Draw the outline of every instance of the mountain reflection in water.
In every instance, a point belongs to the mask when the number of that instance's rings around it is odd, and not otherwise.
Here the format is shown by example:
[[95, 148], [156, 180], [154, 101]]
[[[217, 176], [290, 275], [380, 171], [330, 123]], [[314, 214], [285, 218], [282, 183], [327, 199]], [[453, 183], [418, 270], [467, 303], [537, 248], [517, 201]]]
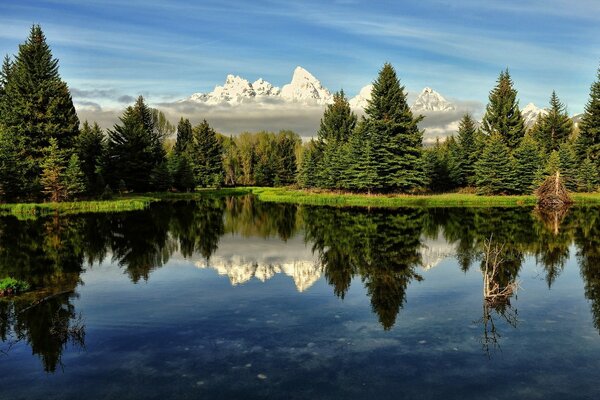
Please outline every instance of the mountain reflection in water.
[[[20, 220], [11, 216], [0, 217], [0, 277], [9, 276], [29, 282], [36, 291], [20, 297], [0, 299], [0, 334], [4, 353], [9, 356], [15, 343], [27, 343], [33, 354], [41, 358], [44, 370], [51, 372], [61, 365], [61, 354], [70, 347], [85, 349], [85, 317], [76, 310], [74, 301], [82, 284], [81, 276], [89, 267], [109, 263], [122, 269], [132, 283], [151, 281], [154, 271], [173, 260], [191, 260], [198, 268], [212, 270], [228, 277], [232, 285], [241, 285], [254, 279], [264, 282], [277, 276], [291, 278], [298, 292], [306, 292], [323, 277], [336, 297], [344, 299], [357, 278], [362, 281], [372, 309], [384, 331], [393, 328], [407, 299], [407, 289], [412, 283], [422, 281], [424, 272], [452, 256], [464, 273], [473, 268], [483, 269], [482, 246], [488, 238], [502, 245], [502, 260], [496, 280], [501, 287], [517, 280], [526, 257], [534, 257], [549, 288], [556, 282], [570, 257], [576, 257], [596, 328], [600, 328], [600, 208], [573, 208], [562, 220], [558, 229], [528, 208], [468, 208], [379, 210], [345, 209], [262, 203], [246, 196], [157, 203], [143, 211], [41, 218]], [[499, 344], [494, 319], [503, 318], [518, 329], [517, 314], [510, 304], [485, 305], [481, 322], [484, 327], [483, 343], [486, 348]], [[280, 241], [298, 243], [281, 251]]]

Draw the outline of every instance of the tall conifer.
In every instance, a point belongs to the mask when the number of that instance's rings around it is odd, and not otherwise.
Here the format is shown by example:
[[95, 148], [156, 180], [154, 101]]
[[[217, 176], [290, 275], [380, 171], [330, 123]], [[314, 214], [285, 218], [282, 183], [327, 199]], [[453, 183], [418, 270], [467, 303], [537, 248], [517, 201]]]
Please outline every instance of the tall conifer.
[[577, 142], [577, 150], [579, 158], [582, 160], [589, 156], [600, 172], [600, 67], [597, 73], [597, 80], [591, 86], [589, 98], [584, 110], [584, 113], [579, 124], [579, 134]]

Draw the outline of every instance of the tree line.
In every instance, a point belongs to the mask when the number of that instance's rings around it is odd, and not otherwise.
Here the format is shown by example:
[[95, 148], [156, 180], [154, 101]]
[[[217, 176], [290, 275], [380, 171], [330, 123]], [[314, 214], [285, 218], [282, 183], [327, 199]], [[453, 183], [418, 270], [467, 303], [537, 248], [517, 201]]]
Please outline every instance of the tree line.
[[[54, 58], [40, 26], [34, 24], [29, 36], [13, 58], [6, 56], [0, 72], [0, 199], [6, 201], [47, 200], [58, 201], [86, 197], [110, 197], [114, 191], [190, 191], [196, 188], [244, 185], [269, 186], [297, 185], [301, 187], [379, 193], [445, 192], [469, 188], [483, 194], [529, 194], [548, 175], [559, 171], [571, 191], [595, 191], [600, 183], [600, 69], [579, 125], [575, 127], [564, 106], [553, 91], [548, 113], [540, 116], [531, 129], [526, 128], [518, 105], [517, 94], [508, 70], [501, 72], [495, 88], [491, 91], [483, 120], [479, 125], [469, 113], [461, 119], [457, 133], [430, 147], [423, 146], [423, 131], [417, 127], [423, 116], [413, 114], [407, 102], [407, 94], [391, 64], [385, 63], [373, 85], [372, 97], [360, 119], [351, 109], [343, 90], [335, 94], [333, 103], [326, 107], [315, 139], [303, 144], [298, 135], [291, 131], [246, 133], [233, 137], [220, 136], [205, 120], [195, 126], [183, 118], [174, 127], [161, 111], [149, 107], [141, 96], [123, 112], [117, 124], [105, 132], [95, 123], [79, 122], [68, 87], [58, 73], [58, 60]], [[171, 147], [169, 138], [176, 132], [176, 140]]]

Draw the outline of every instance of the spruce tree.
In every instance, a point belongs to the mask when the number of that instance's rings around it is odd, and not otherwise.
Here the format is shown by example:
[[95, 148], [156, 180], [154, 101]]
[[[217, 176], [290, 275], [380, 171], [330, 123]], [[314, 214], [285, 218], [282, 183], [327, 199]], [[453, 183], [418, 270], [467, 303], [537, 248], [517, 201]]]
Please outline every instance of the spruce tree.
[[151, 173], [150, 178], [151, 183], [153, 190], [160, 192], [165, 192], [172, 188], [173, 180], [166, 161], [164, 161], [156, 166], [154, 168]]
[[290, 185], [296, 182], [297, 171], [296, 152], [296, 147], [300, 144], [301, 140], [297, 134], [291, 131], [280, 131], [276, 137], [276, 149], [277, 161], [275, 173], [275, 178], [279, 185]]
[[508, 70], [501, 72], [497, 81], [497, 86], [489, 93], [489, 101], [482, 122], [482, 128], [483, 132], [490, 136], [494, 134], [499, 134], [511, 151], [517, 147], [525, 133], [524, 121], [521, 114], [517, 98], [517, 92], [513, 87], [513, 83]]
[[553, 91], [550, 100], [550, 107], [546, 115], [540, 115], [534, 127], [536, 138], [545, 151], [549, 153], [554, 150], [558, 150], [563, 143], [567, 142], [573, 131], [573, 122], [568, 114], [565, 106], [558, 98], [555, 91]]
[[478, 131], [475, 122], [470, 114], [466, 114], [460, 119], [457, 138], [459, 149], [460, 163], [462, 179], [462, 183], [471, 186], [475, 186], [475, 166], [480, 154], [477, 142], [477, 137]]
[[[54, 58], [39, 25], [33, 25], [27, 40], [19, 46], [19, 51], [13, 62], [5, 60], [3, 68], [0, 95], [0, 125], [4, 125], [7, 134], [17, 143], [20, 158], [28, 164], [24, 166], [28, 181], [33, 182], [39, 178], [41, 161], [44, 157], [44, 149], [49, 146], [51, 138], [55, 138], [59, 149], [72, 149], [79, 130], [79, 122], [68, 87], [60, 77], [58, 70], [58, 60]], [[32, 185], [30, 194], [35, 196], [37, 189]]]
[[92, 126], [85, 120], [76, 142], [76, 152], [79, 158], [81, 165], [81, 169], [85, 176], [87, 191], [90, 193], [100, 193], [104, 188], [104, 184], [99, 185], [99, 181], [102, 180], [100, 176], [106, 154], [106, 141], [104, 133], [96, 122]]
[[376, 160], [373, 139], [370, 135], [370, 131], [365, 120], [361, 122], [350, 138], [349, 147], [349, 157], [352, 162], [350, 165], [349, 176], [345, 183], [347, 189], [362, 191], [366, 191], [369, 195], [375, 189], [380, 189], [380, 181], [377, 170], [378, 166], [378, 160]]
[[569, 191], [577, 191], [578, 169], [578, 162], [575, 150], [572, 144], [568, 142], [565, 142], [560, 145], [558, 152], [559, 160], [559, 168], [563, 182]]
[[593, 192], [597, 190], [600, 183], [600, 178], [596, 167], [589, 157], [586, 157], [581, 164], [578, 171], [578, 182], [577, 190], [583, 192]]
[[580, 161], [589, 157], [600, 172], [600, 67], [597, 73], [597, 80], [591, 86], [589, 99], [585, 107], [583, 115], [579, 124], [579, 134], [577, 142], [577, 150]]
[[86, 178], [84, 173], [81, 168], [79, 158], [76, 154], [72, 154], [64, 172], [63, 181], [65, 192], [65, 198], [72, 199], [77, 197], [86, 191]]
[[191, 159], [196, 180], [199, 185], [203, 187], [218, 185], [222, 182], [223, 176], [222, 156], [221, 158], [222, 149], [215, 132], [209, 125], [207, 121], [203, 119], [203, 122], [193, 128], [193, 141], [191, 153]]
[[120, 180], [124, 180], [132, 191], [148, 191], [150, 187], [149, 174], [157, 164], [155, 157], [155, 148], [149, 133], [137, 116], [132, 107], [128, 107], [120, 118], [120, 124], [116, 124], [113, 129], [108, 131], [108, 139], [107, 150], [108, 156], [107, 169], [111, 186], [116, 188]]
[[[386, 191], [410, 191], [421, 187], [425, 184], [424, 166], [422, 158], [422, 140], [423, 132], [419, 130], [417, 124], [423, 117], [414, 117], [408, 105], [404, 88], [400, 83], [392, 64], [386, 63], [380, 71], [377, 80], [373, 83], [372, 96], [365, 110], [367, 118], [362, 124], [362, 129], [367, 130], [371, 148], [368, 152], [373, 159], [377, 177], [374, 189]], [[353, 162], [360, 162], [360, 160], [349, 158]]]
[[317, 182], [319, 186], [326, 188], [339, 188], [343, 185], [341, 178], [347, 169], [346, 160], [345, 148], [356, 125], [357, 117], [352, 111], [343, 90], [334, 94], [333, 103], [327, 106], [324, 112], [317, 135], [316, 145], [322, 154], [321, 163], [317, 166], [318, 174]]
[[522, 194], [529, 194], [533, 192], [537, 173], [541, 163], [541, 157], [538, 143], [528, 132], [515, 150], [513, 154], [515, 161], [515, 193]]
[[25, 174], [25, 165], [19, 155], [19, 149], [16, 143], [11, 138], [4, 134], [0, 125], [0, 199], [6, 201], [14, 201], [22, 197], [27, 195], [28, 190], [27, 185], [27, 180]]
[[317, 146], [314, 140], [312, 140], [306, 144], [303, 149], [298, 178], [298, 182], [301, 187], [308, 188], [317, 186], [318, 165], [320, 161]]
[[182, 117], [179, 122], [177, 128], [177, 133], [176, 142], [174, 148], [175, 153], [182, 154], [188, 152], [191, 144], [193, 140], [192, 126], [189, 120]]
[[476, 164], [476, 181], [478, 193], [483, 194], [505, 194], [512, 193], [515, 189], [514, 162], [507, 145], [505, 144], [504, 139], [499, 133], [493, 133], [489, 139], [479, 160]]
[[64, 157], [58, 146], [58, 141], [54, 138], [49, 138], [49, 146], [44, 149], [45, 156], [41, 163], [42, 173], [40, 182], [43, 188], [42, 191], [52, 202], [61, 202], [66, 196], [66, 189], [63, 177], [64, 169], [65, 171], [64, 161]]

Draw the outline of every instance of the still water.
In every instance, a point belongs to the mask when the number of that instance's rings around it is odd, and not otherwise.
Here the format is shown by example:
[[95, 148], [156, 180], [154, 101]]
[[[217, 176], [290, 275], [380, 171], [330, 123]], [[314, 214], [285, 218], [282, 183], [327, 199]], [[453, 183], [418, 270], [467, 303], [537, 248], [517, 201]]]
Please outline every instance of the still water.
[[[600, 399], [600, 208], [574, 208], [564, 216], [542, 216], [529, 208], [407, 209], [389, 210], [341, 209], [260, 203], [249, 196], [154, 204], [146, 211], [19, 220], [13, 217], [0, 217], [0, 278], [10, 276], [30, 282], [37, 291], [22, 297], [0, 299], [0, 399], [196, 399], [203, 398], [367, 399], [487, 398]], [[501, 262], [496, 280], [500, 286], [517, 285], [519, 290], [499, 305], [483, 300], [483, 244], [489, 239], [501, 249]]]

